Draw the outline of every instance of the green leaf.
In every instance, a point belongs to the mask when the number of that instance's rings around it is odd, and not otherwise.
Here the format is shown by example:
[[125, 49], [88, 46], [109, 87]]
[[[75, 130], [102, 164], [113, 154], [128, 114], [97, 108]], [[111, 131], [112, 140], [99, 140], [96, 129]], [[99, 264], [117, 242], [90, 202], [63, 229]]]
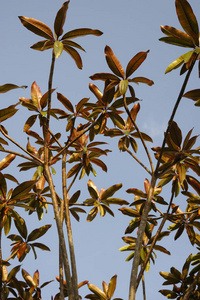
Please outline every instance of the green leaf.
[[40, 21], [36, 20], [37, 19], [30, 18], [23, 16], [19, 16], [19, 18], [21, 22], [26, 28], [34, 33], [47, 39], [54, 39], [53, 36], [53, 34], [50, 28], [45, 24]]
[[0, 112], [0, 122], [7, 120], [7, 119], [12, 117], [12, 116], [19, 110], [14, 107], [17, 105], [12, 105], [4, 109], [1, 109]]
[[179, 19], [179, 21], [182, 27], [185, 31], [192, 39], [194, 43], [194, 45], [199, 46], [199, 29], [197, 21], [192, 9], [190, 5], [187, 0], [176, 0], [175, 2], [177, 14]]
[[57, 38], [59, 38], [63, 33], [63, 26], [65, 22], [67, 10], [68, 10], [69, 1], [65, 1], [67, 2], [64, 2], [62, 6], [58, 12], [57, 13], [54, 23], [54, 30]]
[[36, 247], [42, 250], [46, 251], [50, 251], [49, 247], [48, 247], [45, 245], [41, 243], [32, 243], [31, 246]]
[[136, 71], [146, 58], [148, 53], [149, 53], [150, 50], [149, 50], [145, 52], [140, 52], [135, 55], [129, 62], [126, 69], [126, 78], [130, 77], [132, 74], [132, 73]]
[[49, 229], [52, 226], [50, 225], [45, 225], [41, 227], [33, 230], [28, 236], [27, 242], [28, 240], [28, 242], [33, 241], [39, 238], [45, 234]]
[[54, 53], [56, 58], [59, 58], [63, 51], [63, 43], [60, 41], [55, 41], [54, 44]]
[[125, 79], [125, 75], [124, 70], [121, 65], [119, 61], [115, 55], [114, 54], [112, 50], [109, 46], [106, 46], [105, 48], [105, 52], [106, 60], [108, 64], [108, 65], [114, 74]]
[[26, 89], [28, 87], [26, 86], [20, 86], [13, 84], [8, 83], [10, 84], [5, 84], [1, 86], [0, 87], [0, 93], [5, 93], [13, 89], [22, 88], [22, 89]]
[[21, 236], [26, 240], [27, 234], [27, 229], [25, 221], [16, 211], [12, 210], [12, 217], [14, 218], [14, 222], [17, 229]]
[[114, 185], [109, 188], [105, 190], [101, 196], [101, 200], [104, 200], [110, 197], [118, 190], [122, 187], [122, 184], [116, 184]]
[[79, 28], [81, 29], [77, 29], [70, 31], [63, 35], [63, 36], [61, 40], [67, 39], [71, 39], [82, 36], [89, 35], [94, 35], [99, 36], [103, 34], [104, 33], [99, 30], [95, 30], [87, 28]]
[[169, 290], [159, 290], [160, 293], [164, 296], [165, 296], [170, 299], [176, 299], [177, 297], [177, 293], [173, 291]]

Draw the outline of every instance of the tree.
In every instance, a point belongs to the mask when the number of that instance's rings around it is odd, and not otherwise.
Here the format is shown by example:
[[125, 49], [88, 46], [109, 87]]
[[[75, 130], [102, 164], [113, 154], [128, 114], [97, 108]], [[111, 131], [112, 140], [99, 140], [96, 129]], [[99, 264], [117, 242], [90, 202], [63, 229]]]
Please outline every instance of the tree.
[[[199, 278], [200, 274], [199, 257], [199, 208], [200, 184], [198, 177], [200, 173], [199, 160], [199, 147], [195, 144], [199, 135], [192, 135], [193, 128], [184, 136], [175, 119], [176, 112], [183, 97], [195, 101], [195, 106], [199, 106], [200, 89], [185, 91], [194, 66], [198, 62], [200, 50], [199, 45], [199, 27], [191, 5], [185, 0], [175, 0], [176, 12], [183, 31], [170, 26], [161, 26], [161, 31], [165, 36], [159, 39], [163, 42], [192, 49], [171, 63], [166, 70], [167, 73], [182, 66], [180, 72], [185, 78], [174, 106], [160, 147], [154, 146], [152, 155], [149, 148], [152, 139], [148, 134], [141, 131], [137, 124], [140, 113], [140, 101], [133, 87], [135, 83], [150, 86], [154, 84], [153, 80], [143, 76], [133, 75], [146, 61], [150, 50], [140, 51], [133, 56], [124, 69], [109, 45], [105, 46], [105, 58], [110, 72], [98, 71], [90, 77], [91, 81], [103, 81], [104, 86], [102, 91], [93, 83], [88, 84], [93, 96], [92, 100], [84, 97], [75, 105], [63, 94], [54, 90], [53, 77], [57, 60], [66, 53], [70, 55], [78, 68], [82, 70], [82, 59], [78, 51], [85, 51], [80, 44], [74, 42], [74, 38], [89, 35], [101, 36], [102, 32], [98, 29], [82, 28], [74, 29], [64, 33], [64, 26], [70, 2], [66, 1], [56, 14], [53, 27], [54, 33], [46, 24], [33, 18], [22, 16], [18, 17], [25, 28], [43, 38], [30, 47], [35, 50], [42, 51], [50, 50], [52, 54], [50, 71], [48, 81], [48, 90], [43, 95], [35, 80], [30, 87], [31, 98], [19, 97], [19, 101], [0, 110], [1, 152], [5, 155], [0, 164], [0, 191], [1, 199], [0, 232], [12, 241], [11, 255], [6, 252], [6, 259], [0, 251], [1, 299], [41, 299], [41, 288], [52, 282], [48, 281], [40, 285], [38, 269], [32, 276], [20, 264], [13, 266], [8, 274], [7, 268], [15, 257], [20, 263], [25, 260], [32, 250], [36, 259], [38, 248], [45, 251], [51, 250], [46, 244], [37, 241], [49, 230], [54, 220], [49, 224], [38, 227], [29, 232], [28, 226], [30, 215], [36, 215], [39, 220], [43, 219], [45, 210], [52, 206], [56, 224], [59, 243], [59, 276], [56, 277], [61, 288], [56, 295], [52, 295], [52, 299], [79, 299], [79, 289], [86, 284], [91, 292], [84, 297], [90, 299], [111, 299], [114, 295], [118, 275], [112, 276], [108, 285], [103, 280], [103, 290], [87, 280], [78, 283], [77, 269], [71, 223], [71, 218], [80, 219], [79, 213], [87, 213], [87, 221], [92, 222], [99, 214], [103, 218], [107, 213], [114, 217], [113, 206], [119, 205], [121, 214], [131, 217], [123, 239], [126, 245], [121, 247], [120, 251], [132, 251], [127, 260], [133, 261], [130, 281], [129, 300], [134, 299], [141, 279], [143, 288], [143, 298], [146, 299], [144, 274], [155, 261], [157, 251], [169, 255], [170, 251], [161, 244], [175, 231], [175, 240], [186, 233], [190, 244], [196, 247], [197, 252], [186, 257], [181, 271], [172, 266], [169, 273], [161, 270], [160, 274], [165, 280], [164, 285], [173, 286], [159, 292], [170, 299], [199, 299]], [[110, 149], [105, 148], [109, 138], [116, 138], [121, 155], [128, 154], [145, 172], [149, 179], [144, 179], [144, 190], [134, 187], [127, 188], [126, 192], [134, 196], [134, 201], [130, 203], [126, 200], [126, 193], [121, 199], [117, 194], [122, 187], [122, 183], [117, 183], [105, 188], [98, 188], [92, 179], [87, 180], [88, 198], [79, 201], [82, 187], [81, 180], [87, 176], [96, 175], [96, 167], [107, 173], [107, 166], [103, 158], [110, 155]], [[26, 146], [20, 144], [7, 130], [3, 122], [12, 120], [19, 109], [27, 112], [23, 131], [27, 138]], [[5, 173], [5, 169], [11, 165], [15, 159], [19, 161], [18, 167], [32, 176], [21, 183], [14, 173]], [[11, 84], [5, 84], [0, 87], [1, 94], [15, 89], [28, 87]], [[139, 140], [149, 163], [145, 163], [137, 155]], [[62, 191], [57, 190], [55, 183], [55, 175], [62, 179]], [[180, 208], [177, 199], [184, 195], [184, 211]], [[64, 125], [61, 132], [56, 132], [54, 126], [57, 122]], [[54, 96], [62, 106], [53, 107], [52, 102]], [[162, 192], [167, 189], [171, 197], [166, 199]], [[17, 231], [16, 235], [10, 231], [12, 222]], [[22, 217], [21, 212], [24, 208], [28, 216]], [[61, 166], [58, 174], [55, 170], [57, 165]], [[23, 281], [18, 278], [20, 268]], [[78, 185], [78, 189], [72, 192], [74, 185]]]

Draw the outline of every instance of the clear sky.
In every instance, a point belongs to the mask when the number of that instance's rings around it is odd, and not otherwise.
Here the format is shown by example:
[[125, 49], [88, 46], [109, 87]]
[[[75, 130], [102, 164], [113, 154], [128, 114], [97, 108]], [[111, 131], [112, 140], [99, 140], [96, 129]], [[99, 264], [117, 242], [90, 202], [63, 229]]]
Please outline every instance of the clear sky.
[[[95, 100], [88, 88], [89, 76], [99, 72], [109, 72], [105, 59], [104, 52], [105, 45], [109, 45], [125, 69], [128, 62], [137, 52], [150, 50], [147, 59], [137, 72], [135, 76], [144, 76], [153, 80], [156, 84], [151, 87], [143, 85], [135, 86], [136, 97], [142, 99], [141, 108], [137, 121], [141, 130], [152, 136], [155, 146], [160, 146], [170, 114], [184, 78], [179, 76], [179, 69], [165, 75], [164, 73], [167, 66], [178, 57], [187, 51], [187, 49], [165, 44], [158, 41], [163, 35], [160, 29], [160, 25], [170, 25], [181, 29], [176, 15], [174, 1], [116, 0], [71, 0], [67, 14], [64, 32], [77, 28], [86, 27], [102, 30], [104, 34], [100, 37], [91, 36], [75, 39], [87, 52], [81, 53], [83, 61], [83, 70], [79, 70], [72, 59], [64, 52], [56, 62], [53, 86], [59, 92], [63, 94], [74, 104], [84, 97], [90, 97]], [[0, 108], [16, 103], [19, 97], [30, 97], [30, 86], [35, 81], [40, 87], [43, 94], [47, 91], [51, 56], [51, 51], [40, 52], [29, 49], [31, 45], [42, 39], [29, 31], [19, 21], [18, 16], [32, 17], [45, 23], [53, 30], [54, 19], [58, 10], [62, 5], [63, 1], [40, 1], [8, 0], [2, 2], [0, 14], [0, 36], [1, 40], [0, 53], [0, 85], [11, 83], [28, 86], [27, 90], [17, 90], [1, 95]], [[100, 287], [103, 280], [108, 282], [114, 274], [118, 274], [118, 283], [115, 297], [127, 299], [128, 295], [131, 262], [124, 262], [128, 253], [122, 253], [117, 250], [125, 244], [121, 239], [128, 224], [131, 219], [122, 214], [114, 207], [115, 219], [108, 215], [103, 218], [98, 217], [91, 223], [86, 223], [86, 216], [82, 215], [79, 223], [72, 221], [78, 269], [79, 282], [86, 280]], [[107, 175], [96, 168], [97, 177], [89, 176], [78, 182], [73, 190], [81, 189], [81, 201], [89, 197], [86, 186], [88, 179], [93, 180], [99, 190], [103, 187], [107, 188], [116, 183], [123, 183], [123, 188], [115, 195], [128, 201], [133, 202], [133, 197], [125, 192], [128, 188], [136, 188], [143, 189], [143, 182], [147, 175], [126, 153], [120, 153], [117, 147], [117, 141], [108, 139], [108, 148], [114, 151], [103, 160], [108, 166]], [[40, 283], [54, 279], [58, 272], [58, 250], [56, 230], [50, 206], [48, 215], [44, 215], [42, 222], [38, 221], [36, 215], [31, 217], [27, 225], [29, 231], [36, 227], [52, 223], [54, 224], [43, 240], [51, 249], [50, 253], [38, 251], [38, 258], [35, 262], [31, 252], [23, 262], [23, 268], [32, 275], [37, 268], [40, 272]], [[160, 271], [168, 271], [171, 266], [181, 268], [187, 255], [194, 250], [184, 244], [188, 242], [185, 234], [179, 240], [174, 243], [172, 237], [165, 245], [169, 251], [176, 250], [178, 254], [169, 256], [158, 253], [156, 265], [152, 266], [146, 278], [148, 299], [164, 299], [157, 291], [162, 288], [162, 279], [158, 273]], [[183, 99], [178, 113], [175, 119], [182, 129], [184, 135], [194, 126], [194, 134], [199, 134], [199, 108], [195, 108], [192, 101]], [[29, 115], [23, 107], [12, 120], [6, 121], [5, 125], [10, 135], [25, 147], [27, 141], [26, 136], [22, 134], [24, 123]], [[48, 299], [57, 292], [58, 284], [55, 282], [44, 288], [42, 294], [44, 300]], [[21, 181], [26, 180], [28, 175], [16, 172], [14, 166], [22, 161], [18, 161], [7, 169]], [[194, 71], [187, 90], [198, 88], [197, 66]], [[189, 0], [199, 21], [200, 18], [199, 1]], [[59, 191], [61, 187], [60, 170], [57, 166], [56, 171], [55, 184]], [[68, 137], [65, 131], [66, 125], [63, 121], [54, 127], [56, 133], [63, 125], [63, 140]], [[9, 256], [9, 244], [5, 241], [3, 252], [3, 259]], [[143, 161], [147, 161], [140, 144], [138, 155]], [[83, 297], [90, 291], [83, 287], [80, 293]], [[53, 107], [59, 106], [55, 94], [53, 98]], [[167, 202], [170, 193], [166, 191], [163, 194]], [[182, 195], [175, 201], [181, 205]], [[140, 289], [137, 298], [141, 300], [142, 294]], [[101, 89], [103, 84], [95, 82]], [[5, 156], [0, 152], [0, 160]]]

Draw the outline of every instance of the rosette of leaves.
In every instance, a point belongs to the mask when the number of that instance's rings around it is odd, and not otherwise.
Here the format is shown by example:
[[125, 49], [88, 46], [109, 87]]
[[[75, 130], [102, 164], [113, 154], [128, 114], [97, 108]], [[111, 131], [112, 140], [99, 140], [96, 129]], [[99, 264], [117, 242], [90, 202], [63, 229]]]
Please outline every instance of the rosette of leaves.
[[86, 104], [89, 100], [89, 98], [84, 98], [79, 101], [75, 107], [73, 107], [72, 103], [63, 95], [61, 93], [57, 93], [57, 98], [69, 112], [69, 113], [65, 111], [57, 109], [53, 109], [54, 112], [59, 114], [60, 115], [59, 119], [63, 119], [67, 118], [67, 120], [68, 122], [66, 127], [66, 131], [72, 130], [74, 127], [75, 121], [77, 117], [80, 117], [84, 119], [88, 120], [89, 112], [92, 109], [90, 108], [85, 106]]
[[[134, 209], [130, 207], [125, 207], [118, 209], [125, 215], [127, 215], [134, 218], [129, 222], [129, 226], [126, 229], [125, 233], [131, 233], [136, 229], [139, 227], [141, 220], [144, 207], [147, 199], [148, 193], [150, 186], [148, 179], [145, 179], [144, 183], [145, 191], [145, 192], [135, 188], [131, 188], [126, 191], [127, 193], [135, 195], [134, 202], [129, 205], [131, 206], [135, 206], [135, 209]], [[156, 212], [158, 211], [156, 205], [158, 203], [164, 205], [168, 204], [164, 201], [164, 199], [159, 194], [161, 193], [162, 189], [157, 187], [155, 187], [154, 192], [151, 203], [151, 209], [152, 209]], [[148, 217], [146, 225], [145, 232], [146, 235], [150, 240], [151, 236], [151, 228], [150, 224], [155, 225], [157, 225], [157, 221], [155, 219], [155, 215], [153, 215], [149, 214]]]
[[[127, 245], [124, 246], [119, 249], [121, 251], [131, 251], [131, 253], [126, 259], [126, 261], [130, 261], [134, 256], [136, 244], [136, 238], [131, 236], [124, 236], [122, 239]], [[140, 257], [140, 265], [141, 263], [141, 266], [144, 261], [150, 250], [151, 244], [154, 238], [154, 236], [149, 239], [145, 233], [143, 237], [141, 252]], [[148, 272], [150, 267], [150, 261], [152, 261], [154, 265], [157, 256], [154, 250], [159, 251], [168, 255], [170, 255], [170, 253], [165, 247], [156, 244], [153, 248], [154, 249], [151, 253], [145, 269], [147, 273]], [[160, 233], [157, 239], [157, 241], [161, 240], [164, 236], [165, 237], [169, 235], [169, 232], [165, 231]], [[150, 227], [151, 232], [152, 232], [154, 225], [151, 224]]]
[[88, 143], [88, 139], [89, 135], [86, 136], [83, 132], [83, 130], [79, 130], [79, 128], [83, 128], [82, 127], [81, 123], [76, 130], [76, 128], [73, 129], [70, 139], [70, 141], [72, 141], [71, 147], [75, 148], [75, 150], [68, 150], [68, 153], [71, 154], [68, 160], [66, 161], [69, 163], [75, 163], [75, 165], [69, 170], [67, 174], [67, 178], [69, 178], [73, 176], [77, 176], [81, 170], [81, 172], [79, 178], [80, 180], [85, 174], [89, 175], [91, 171], [96, 177], [96, 172], [93, 167], [93, 163], [94, 164], [100, 167], [103, 171], [107, 172], [107, 167], [104, 162], [97, 158], [102, 155], [107, 155], [108, 150], [103, 150], [95, 146], [101, 145], [108, 144], [104, 142], [94, 142]]
[[[110, 280], [109, 284], [107, 284], [104, 280], [102, 283], [103, 290], [94, 285], [89, 283], [88, 286], [88, 287], [93, 294], [89, 294], [85, 296], [86, 299], [97, 300], [108, 300], [112, 299], [113, 296], [116, 288], [117, 280], [117, 275], [114, 275]], [[112, 300], [123, 300], [120, 298], [115, 298]]]
[[[198, 54], [200, 53], [199, 42], [199, 28], [198, 23], [191, 7], [187, 0], [175, 0], [176, 12], [180, 23], [185, 32], [170, 26], [161, 26], [161, 31], [168, 37], [163, 37], [158, 40], [181, 47], [193, 48], [194, 49], [182, 55], [170, 64], [166, 69], [165, 74], [179, 67], [183, 64], [180, 73], [181, 75], [188, 70], [195, 57], [197, 59]], [[200, 63], [199, 66], [200, 68]]]
[[108, 207], [112, 204], [121, 205], [128, 204], [128, 202], [122, 199], [114, 197], [112, 197], [116, 191], [118, 191], [122, 186], [122, 184], [116, 184], [112, 186], [107, 189], [103, 188], [99, 192], [95, 184], [90, 180], [89, 180], [87, 184], [89, 193], [90, 193], [91, 198], [86, 199], [83, 203], [90, 206], [94, 206], [90, 211], [87, 218], [87, 222], [91, 222], [97, 215], [99, 211], [101, 217], [105, 216], [106, 212], [110, 214], [111, 216], [115, 216], [112, 210]]
[[[169, 132], [167, 136], [166, 142], [161, 159], [161, 165], [159, 168], [158, 173], [161, 180], [158, 185], [158, 186], [162, 187], [163, 186], [172, 180], [173, 190], [176, 196], [180, 193], [180, 188], [187, 189], [187, 184], [188, 178], [186, 172], [190, 169], [195, 172], [199, 177], [200, 171], [199, 163], [200, 153], [198, 148], [193, 148], [194, 145], [198, 136], [191, 137], [192, 129], [189, 131], [184, 140], [183, 140], [181, 131], [176, 122], [172, 122]], [[158, 159], [160, 153], [161, 147], [155, 147], [151, 149], [156, 152], [155, 157]]]
[[172, 205], [172, 215], [171, 213], [168, 217], [169, 222], [170, 221], [174, 223], [168, 227], [168, 230], [173, 231], [177, 230], [176, 231], [174, 238], [176, 240], [181, 236], [185, 229], [192, 246], [193, 245], [197, 242], [199, 244], [198, 240], [199, 240], [198, 234], [195, 233], [194, 228], [198, 229], [200, 232], [200, 223], [199, 221], [200, 217], [197, 211], [192, 212], [189, 204], [186, 208], [186, 210], [183, 214], [183, 211], [177, 205], [173, 204]]
[[[33, 209], [32, 207], [28, 206], [26, 202], [30, 200], [32, 193], [30, 192], [34, 185], [36, 181], [34, 180], [27, 181], [20, 184], [18, 182], [13, 176], [9, 175], [3, 175], [0, 171], [0, 210], [1, 226], [0, 230], [4, 229], [5, 236], [6, 235], [10, 232], [11, 224], [12, 219], [13, 219], [16, 227], [20, 227], [21, 225], [21, 219], [17, 212], [16, 213], [15, 208], [20, 207], [27, 209]], [[6, 177], [19, 185], [15, 188], [8, 191], [7, 189]]]
[[107, 90], [107, 88], [110, 84], [110, 80], [106, 80], [103, 93], [100, 91], [96, 85], [89, 83], [89, 87], [92, 92], [96, 97], [99, 100], [95, 103], [91, 103], [85, 104], [92, 109], [91, 113], [88, 117], [89, 120], [97, 120], [98, 117], [98, 122], [95, 122], [95, 126], [93, 126], [90, 130], [90, 140], [93, 140], [95, 135], [96, 134], [100, 133], [101, 134], [105, 133], [105, 129], [107, 129], [107, 120], [110, 119], [115, 126], [122, 128], [124, 125], [124, 121], [120, 115], [124, 112], [120, 110], [117, 110], [113, 103], [111, 104], [112, 100], [113, 102], [115, 92], [115, 88], [113, 86], [112, 88]]
[[[182, 299], [182, 298], [186, 293], [191, 284], [194, 282], [195, 276], [193, 273], [189, 272], [189, 270], [191, 262], [191, 256], [192, 258], [191, 254], [186, 260], [184, 264], [181, 272], [174, 267], [170, 267], [170, 272], [160, 272], [160, 274], [165, 280], [163, 284], [164, 285], [173, 285], [173, 287], [170, 291], [170, 289], [163, 289], [159, 291], [162, 295], [167, 297], [169, 299], [178, 299], [176, 300]], [[188, 299], [199, 299], [200, 295], [200, 280], [198, 279]]]
[[137, 53], [129, 62], [126, 68], [126, 73], [124, 70], [116, 56], [114, 54], [112, 50], [109, 46], [105, 46], [105, 55], [108, 66], [110, 68], [113, 73], [97, 73], [89, 77], [93, 80], [104, 80], [102, 81], [110, 80], [110, 82], [106, 88], [106, 92], [114, 87], [118, 87], [114, 95], [115, 99], [121, 96], [121, 95], [125, 95], [128, 88], [133, 99], [134, 102], [135, 97], [135, 93], [133, 87], [129, 84], [133, 82], [137, 84], [142, 83], [144, 83], [150, 86], [154, 84], [153, 81], [145, 77], [139, 77], [129, 78], [139, 67], [143, 62], [146, 58], [149, 51]]
[[42, 22], [35, 19], [26, 17], [21, 15], [19, 18], [21, 22], [27, 29], [40, 36], [46, 39], [41, 41], [40, 41], [31, 46], [31, 48], [36, 50], [43, 51], [52, 48], [54, 52], [56, 59], [61, 55], [63, 50], [67, 52], [73, 59], [79, 69], [82, 69], [82, 61], [77, 49], [85, 51], [81, 46], [72, 40], [77, 37], [88, 35], [94, 35], [99, 36], [103, 33], [99, 30], [95, 30], [87, 28], [76, 29], [66, 32], [68, 33], [63, 34], [63, 27], [66, 19], [66, 15], [70, 0], [63, 3], [61, 9], [57, 13], [54, 23], [54, 30], [55, 36], [51, 29], [47, 25]]
[[20, 262], [23, 261], [27, 254], [32, 249], [33, 252], [36, 260], [37, 256], [35, 249], [36, 248], [47, 251], [51, 251], [50, 250], [47, 246], [42, 243], [34, 242], [36, 240], [41, 237], [48, 231], [51, 226], [52, 225], [45, 225], [39, 228], [35, 229], [28, 235], [26, 224], [23, 218], [18, 215], [19, 214], [15, 212], [15, 224], [18, 231], [20, 235], [14, 234], [9, 235], [8, 237], [13, 243], [10, 245], [13, 246], [11, 250], [11, 254], [10, 258], [13, 258], [17, 256], [17, 257]]
[[[115, 137], [122, 136], [119, 140], [118, 145], [119, 150], [124, 151], [131, 146], [134, 152], [137, 152], [138, 146], [136, 141], [135, 138], [140, 138], [129, 116], [128, 116], [126, 122], [124, 119], [124, 125], [120, 124], [120, 127], [118, 123], [117, 126], [118, 128], [109, 129], [104, 132], [106, 136]], [[135, 122], [138, 113], [140, 109], [140, 104], [136, 103], [130, 111], [130, 115]], [[145, 141], [153, 142], [150, 136], [142, 132], [140, 132], [142, 136]]]

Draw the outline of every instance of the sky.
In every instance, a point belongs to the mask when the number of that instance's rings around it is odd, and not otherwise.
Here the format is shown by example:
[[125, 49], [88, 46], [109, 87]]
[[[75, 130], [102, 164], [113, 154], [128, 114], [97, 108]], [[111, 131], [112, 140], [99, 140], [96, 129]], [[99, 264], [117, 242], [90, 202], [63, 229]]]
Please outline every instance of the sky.
[[[152, 136], [154, 141], [153, 145], [148, 144], [149, 149], [153, 146], [160, 146], [167, 123], [182, 83], [184, 79], [177, 70], [165, 75], [165, 70], [172, 61], [187, 51], [187, 49], [161, 43], [158, 39], [163, 36], [159, 25], [169, 25], [181, 29], [176, 15], [174, 1], [119, 0], [71, 0], [67, 14], [64, 32], [77, 28], [87, 27], [100, 30], [104, 33], [101, 37], [89, 36], [76, 39], [87, 52], [81, 53], [83, 62], [83, 70], [79, 70], [72, 59], [64, 52], [56, 62], [53, 85], [57, 92], [62, 93], [74, 104], [86, 96], [95, 101], [88, 87], [91, 75], [98, 72], [110, 72], [105, 60], [104, 52], [105, 44], [110, 46], [124, 68], [132, 57], [138, 52], [150, 50], [146, 60], [135, 74], [139, 76], [144, 76], [153, 80], [155, 84], [151, 87], [143, 85], [135, 86], [136, 95], [141, 101], [141, 109], [137, 119], [140, 130]], [[40, 52], [30, 49], [31, 45], [42, 39], [26, 29], [19, 20], [18, 16], [32, 17], [45, 23], [53, 30], [54, 19], [63, 2], [59, 1], [48, 1], [48, 7], [46, 1], [7, 0], [1, 4], [0, 19], [0, 36], [1, 40], [0, 53], [0, 85], [10, 83], [29, 86], [26, 90], [15, 90], [5, 94], [1, 94], [0, 108], [17, 103], [20, 96], [30, 98], [31, 85], [35, 80], [43, 94], [48, 89], [48, 77], [51, 59], [51, 51]], [[122, 215], [114, 206], [115, 219], [108, 215], [102, 218], [98, 215], [92, 223], [86, 222], [86, 215], [82, 215], [79, 222], [72, 220], [79, 281], [87, 280], [101, 288], [102, 281], [108, 282], [113, 275], [118, 274], [118, 280], [115, 297], [128, 298], [128, 294], [131, 262], [125, 262], [128, 253], [118, 251], [124, 244], [121, 238], [131, 218]], [[96, 167], [97, 177], [91, 175], [76, 183], [71, 192], [81, 189], [81, 202], [88, 198], [87, 182], [90, 178], [95, 183], [99, 190], [103, 187], [107, 188], [116, 183], [123, 183], [123, 187], [115, 195], [133, 203], [133, 197], [125, 192], [128, 188], [138, 188], [143, 190], [143, 182], [147, 175], [128, 154], [120, 152], [117, 147], [117, 140], [109, 139], [107, 147], [113, 151], [103, 160], [108, 166], [108, 172], [104, 173]], [[34, 214], [28, 219], [27, 226], [29, 231], [48, 223], [53, 225], [42, 241], [52, 249], [50, 253], [37, 250], [38, 258], [35, 262], [31, 252], [24, 261], [22, 267], [32, 275], [38, 268], [40, 273], [40, 283], [54, 279], [58, 272], [58, 244], [55, 223], [51, 206], [40, 223]], [[195, 248], [190, 247], [185, 234], [174, 244], [173, 233], [171, 239], [163, 243], [168, 250], [177, 253], [170, 256], [158, 253], [156, 264], [151, 266], [149, 274], [145, 275], [147, 290], [147, 299], [165, 299], [157, 291], [162, 288], [162, 279], [158, 271], [168, 271], [172, 265], [180, 269], [186, 258], [191, 252], [195, 253]], [[181, 128], [184, 137], [190, 129], [194, 127], [194, 134], [199, 134], [199, 108], [194, 107], [193, 102], [184, 98], [175, 119]], [[30, 113], [22, 107], [14, 118], [5, 122], [5, 126], [8, 130], [9, 134], [25, 147], [28, 139], [23, 132], [23, 126]], [[32, 176], [32, 172], [26, 173], [20, 173], [16, 167], [22, 160], [16, 160], [6, 171], [18, 177], [21, 182]], [[43, 299], [49, 299], [58, 292], [58, 285], [55, 281], [41, 291]], [[198, 88], [197, 66], [194, 68], [187, 90]], [[52, 125], [54, 132], [59, 132], [62, 124], [63, 141], [67, 140], [66, 125], [63, 121]], [[57, 190], [61, 192], [61, 178], [59, 165], [54, 179]], [[189, 1], [199, 21], [199, 4], [196, 0]], [[3, 251], [3, 258], [9, 257], [9, 242], [4, 238]], [[141, 145], [139, 144], [138, 156], [144, 163], [148, 163]], [[83, 298], [89, 291], [85, 286], [79, 291]], [[52, 107], [59, 106], [55, 94], [52, 101]], [[176, 201], [178, 205], [183, 205], [184, 197], [180, 196]], [[163, 195], [168, 202], [170, 193], [165, 189]], [[141, 299], [142, 292], [140, 287], [136, 299]], [[101, 82], [94, 82], [101, 90], [103, 86]], [[5, 155], [0, 152], [0, 161]], [[13, 260], [14, 265], [18, 264], [17, 260]]]

